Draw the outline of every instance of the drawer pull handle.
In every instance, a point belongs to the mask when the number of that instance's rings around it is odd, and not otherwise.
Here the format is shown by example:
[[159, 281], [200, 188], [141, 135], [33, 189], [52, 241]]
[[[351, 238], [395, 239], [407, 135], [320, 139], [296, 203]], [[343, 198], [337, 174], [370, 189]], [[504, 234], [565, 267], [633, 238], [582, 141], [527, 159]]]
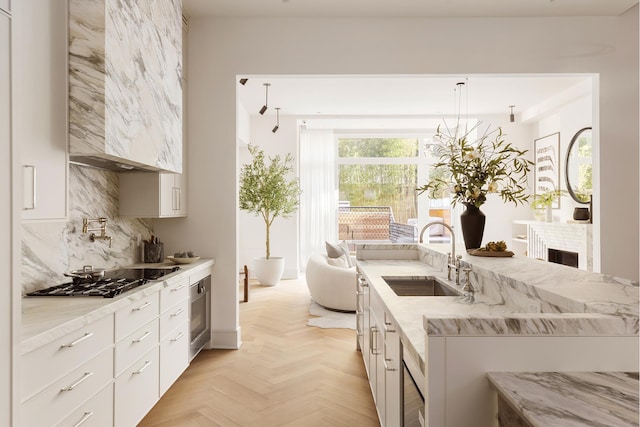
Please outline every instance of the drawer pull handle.
[[175, 292], [178, 291], [186, 286], [183, 284], [181, 284], [181, 285], [175, 288], [173, 288], [169, 291], [171, 292]]
[[32, 173], [31, 174], [31, 203], [30, 207], [23, 207], [23, 210], [36, 210], [36, 203], [37, 183], [36, 170], [36, 166], [32, 165], [25, 165], [22, 167], [26, 170], [27, 169], [31, 169]]
[[83, 376], [78, 380], [74, 383], [68, 386], [61, 389], [60, 391], [63, 392], [71, 391], [76, 387], [86, 380], [95, 373], [93, 372], [85, 372]]
[[170, 315], [170, 317], [174, 317], [178, 316], [185, 311], [182, 308], [178, 310], [174, 313]]
[[151, 366], [151, 361], [145, 361], [144, 365], [139, 370], [131, 372], [133, 373], [131, 374], [138, 375], [136, 374], [141, 374], [150, 364]]
[[151, 332], [145, 332], [145, 334], [139, 338], [132, 341], [134, 343], [139, 343], [146, 339], [147, 337], [151, 335]]
[[360, 297], [358, 296], [363, 296], [364, 294], [364, 292], [356, 292], [356, 296]]
[[93, 336], [95, 334], [92, 332], [87, 332], [81, 337], [70, 343], [61, 345], [61, 348], [70, 348], [89, 338]]
[[74, 425], [74, 427], [79, 427], [91, 418], [94, 414], [94, 413], [90, 411], [84, 413], [83, 416], [79, 422]]
[[385, 332], [391, 333], [395, 333], [396, 331], [395, 329], [391, 328], [388, 327], [390, 326], [394, 326], [391, 323], [385, 322], [384, 325]]
[[181, 331], [175, 338], [171, 339], [171, 342], [175, 342], [181, 339], [184, 335], [183, 331], [182, 333]]
[[140, 311], [146, 308], [152, 304], [151, 302], [147, 302], [145, 303], [139, 307], [133, 308], [133, 311]]
[[391, 361], [393, 359], [390, 359], [384, 358], [383, 363], [385, 371], [396, 371], [396, 369], [388, 366], [387, 363], [387, 361]]

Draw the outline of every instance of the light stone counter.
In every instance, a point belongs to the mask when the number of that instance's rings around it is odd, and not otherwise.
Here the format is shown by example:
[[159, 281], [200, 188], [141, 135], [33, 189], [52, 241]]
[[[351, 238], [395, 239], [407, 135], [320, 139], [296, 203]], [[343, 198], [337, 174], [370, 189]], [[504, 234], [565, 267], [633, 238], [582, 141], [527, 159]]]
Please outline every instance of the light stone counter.
[[[23, 297], [22, 302], [22, 321], [21, 354], [25, 354], [90, 323], [100, 319], [149, 295], [157, 292], [164, 287], [169, 286], [191, 274], [212, 266], [214, 262], [212, 259], [202, 259], [192, 264], [180, 265], [181, 270], [166, 276], [161, 280], [150, 282], [114, 298], [90, 297]], [[137, 264], [129, 267], [157, 268], [168, 264]]]
[[500, 403], [500, 419], [511, 420], [515, 417], [524, 420], [534, 427], [553, 426], [558, 427], [567, 426], [593, 426], [626, 427], [639, 426], [639, 412], [638, 373], [604, 372], [499, 372], [488, 374], [489, 380], [497, 390], [500, 397], [509, 404], [505, 407]]
[[526, 258], [485, 258], [463, 255], [463, 266], [471, 266], [471, 283], [480, 290], [476, 295], [476, 303], [470, 305], [458, 302], [456, 297], [422, 297], [397, 296], [385, 283], [381, 276], [434, 276], [454, 285], [446, 279], [446, 256], [423, 245], [362, 245], [358, 247], [358, 262], [360, 271], [379, 295], [399, 327], [404, 346], [414, 357], [424, 373], [425, 332], [431, 336], [454, 335], [460, 336], [555, 335], [588, 336], [633, 336], [638, 334], [638, 285], [631, 282]]

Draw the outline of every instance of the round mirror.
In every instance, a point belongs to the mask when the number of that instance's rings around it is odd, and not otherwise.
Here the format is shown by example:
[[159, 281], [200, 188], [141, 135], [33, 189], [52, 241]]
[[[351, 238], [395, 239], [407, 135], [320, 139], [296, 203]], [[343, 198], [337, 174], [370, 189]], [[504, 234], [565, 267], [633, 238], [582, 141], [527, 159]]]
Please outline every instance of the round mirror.
[[593, 189], [592, 184], [592, 127], [587, 127], [578, 131], [573, 137], [568, 147], [567, 152], [565, 168], [566, 180], [568, 192], [576, 202], [584, 204], [589, 203], [591, 198]]

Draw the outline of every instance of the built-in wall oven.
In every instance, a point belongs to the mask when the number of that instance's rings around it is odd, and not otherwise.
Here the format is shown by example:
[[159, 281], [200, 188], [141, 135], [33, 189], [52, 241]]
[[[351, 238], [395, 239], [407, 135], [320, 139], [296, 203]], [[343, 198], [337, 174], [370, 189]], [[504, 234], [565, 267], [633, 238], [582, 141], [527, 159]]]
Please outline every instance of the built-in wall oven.
[[402, 387], [403, 427], [425, 427], [424, 416], [425, 402], [423, 394], [421, 390], [423, 386], [418, 386], [424, 383], [424, 377], [413, 359], [405, 353], [403, 356], [403, 366]]
[[211, 290], [211, 276], [207, 276], [202, 279], [194, 283], [190, 287], [190, 322], [191, 326], [190, 337], [190, 360], [194, 358], [210, 340], [211, 330], [210, 324], [211, 320], [211, 302], [210, 298]]

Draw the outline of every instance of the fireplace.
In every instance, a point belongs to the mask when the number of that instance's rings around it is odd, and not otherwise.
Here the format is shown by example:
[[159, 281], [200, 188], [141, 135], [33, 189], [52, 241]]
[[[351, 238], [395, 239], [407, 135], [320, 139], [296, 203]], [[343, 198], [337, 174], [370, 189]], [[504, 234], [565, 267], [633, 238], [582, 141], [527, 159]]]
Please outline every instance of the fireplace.
[[576, 252], [554, 249], [548, 248], [548, 261], [555, 263], [578, 268], [579, 264], [578, 262], [579, 254]]

